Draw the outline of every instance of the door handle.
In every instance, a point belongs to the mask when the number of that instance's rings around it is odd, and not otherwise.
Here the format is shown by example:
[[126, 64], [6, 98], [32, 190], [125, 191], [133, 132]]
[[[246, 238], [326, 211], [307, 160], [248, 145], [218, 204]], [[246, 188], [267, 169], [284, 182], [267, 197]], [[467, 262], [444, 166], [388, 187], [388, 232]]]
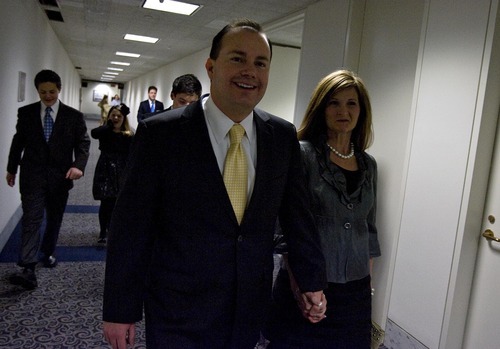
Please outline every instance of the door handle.
[[496, 237], [495, 236], [493, 231], [489, 229], [486, 229], [482, 234], [482, 236], [489, 240], [495, 241], [496, 242], [500, 242], [500, 238]]

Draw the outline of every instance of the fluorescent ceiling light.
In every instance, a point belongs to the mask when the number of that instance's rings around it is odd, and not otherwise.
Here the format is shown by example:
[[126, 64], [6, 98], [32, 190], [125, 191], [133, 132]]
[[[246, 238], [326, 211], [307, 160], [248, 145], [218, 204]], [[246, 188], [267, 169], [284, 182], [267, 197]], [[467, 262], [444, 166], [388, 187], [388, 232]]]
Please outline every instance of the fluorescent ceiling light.
[[102, 77], [110, 78], [114, 78], [113, 79], [117, 77], [112, 75], [107, 75], [104, 73], [103, 72]]
[[140, 57], [140, 54], [124, 52], [117, 51], [116, 54], [116, 55], [121, 56], [132, 57], [136, 58]]
[[124, 71], [124, 69], [122, 68], [108, 67], [107, 68], [108, 70], [117, 71]]
[[126, 62], [112, 61], [111, 60], [110, 64], [119, 65], [126, 66], [130, 66], [130, 63]]
[[115, 75], [119, 75], [119, 73], [113, 72], [109, 72], [107, 71], [102, 74]]
[[145, 0], [143, 7], [144, 8], [161, 11], [168, 12], [185, 15], [192, 15], [195, 11], [201, 7], [200, 5], [195, 5], [177, 1], [166, 0], [162, 1], [156, 0]]
[[158, 42], [159, 38], [157, 38], [146, 36], [131, 34], [125, 34], [124, 39], [127, 40], [142, 42], [149, 43], [154, 43]]

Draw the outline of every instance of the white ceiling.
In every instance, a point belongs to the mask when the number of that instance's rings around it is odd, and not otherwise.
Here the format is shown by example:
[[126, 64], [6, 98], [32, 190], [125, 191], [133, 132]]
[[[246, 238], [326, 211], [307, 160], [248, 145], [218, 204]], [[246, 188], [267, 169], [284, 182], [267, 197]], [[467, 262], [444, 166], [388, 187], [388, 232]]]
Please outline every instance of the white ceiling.
[[[39, 0], [42, 10], [59, 12], [65, 22], [50, 20], [51, 25], [83, 80], [100, 80], [102, 74], [111, 66], [109, 61], [123, 61], [132, 63], [129, 67], [124, 67], [114, 81], [124, 83], [141, 75], [211, 46], [212, 37], [232, 19], [238, 17], [250, 18], [262, 24], [271, 41], [275, 44], [300, 47], [301, 43], [304, 11], [307, 6], [321, 0], [186, 0], [191, 3], [203, 6], [191, 16], [185, 16], [141, 8], [143, 0]], [[123, 40], [126, 33], [156, 37], [161, 39], [155, 44], [149, 44]], [[132, 58], [116, 56], [115, 51], [124, 51], [142, 54], [140, 58]]]

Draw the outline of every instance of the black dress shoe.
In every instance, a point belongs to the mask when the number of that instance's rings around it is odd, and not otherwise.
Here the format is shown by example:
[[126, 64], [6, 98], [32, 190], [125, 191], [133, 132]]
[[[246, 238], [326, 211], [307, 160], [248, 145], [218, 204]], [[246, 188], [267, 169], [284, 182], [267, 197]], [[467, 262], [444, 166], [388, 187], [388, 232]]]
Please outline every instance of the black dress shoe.
[[32, 290], [36, 288], [38, 285], [36, 276], [34, 270], [29, 268], [24, 268], [22, 272], [19, 272], [11, 275], [9, 278], [10, 283], [14, 285], [19, 285], [23, 287], [28, 290]]
[[56, 258], [52, 256], [49, 256], [43, 259], [43, 266], [46, 268], [52, 268], [56, 267], [57, 263], [57, 262]]

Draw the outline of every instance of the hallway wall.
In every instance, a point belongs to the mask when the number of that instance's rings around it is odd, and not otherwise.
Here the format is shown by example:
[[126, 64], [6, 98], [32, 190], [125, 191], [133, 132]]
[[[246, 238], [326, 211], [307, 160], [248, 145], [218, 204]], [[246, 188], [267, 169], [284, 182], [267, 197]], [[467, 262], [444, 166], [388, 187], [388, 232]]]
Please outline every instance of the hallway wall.
[[[373, 319], [384, 327], [390, 322], [390, 330], [386, 334], [386, 342], [395, 348], [411, 348], [453, 349], [461, 347], [482, 217], [484, 198], [493, 143], [491, 132], [495, 127], [498, 111], [498, 94], [489, 100], [486, 96], [495, 94], [485, 90], [489, 78], [499, 82], [499, 74], [490, 74], [491, 32], [498, 25], [497, 0], [480, 0], [473, 2], [465, 0], [376, 0], [325, 0], [309, 7], [306, 16], [299, 83], [305, 91], [313, 89], [320, 77], [343, 66], [357, 71], [364, 80], [372, 97], [374, 118], [375, 144], [369, 151], [378, 160], [379, 168], [378, 206], [377, 219], [383, 257], [376, 259], [373, 280], [375, 289]], [[308, 97], [299, 91], [297, 95], [295, 123], [300, 124]], [[331, 27], [325, 27], [324, 23], [332, 23]]]
[[[44, 13], [35, 1], [21, 0], [2, 1], [2, 19], [0, 23], [0, 51], [0, 105], [2, 105], [0, 135], [0, 169], [2, 173], [0, 183], [0, 249], [4, 245], [8, 236], [21, 216], [20, 199], [18, 183], [13, 189], [6, 184], [5, 177], [9, 151], [17, 120], [17, 108], [39, 100], [33, 81], [36, 74], [43, 69], [50, 69], [56, 71], [62, 78], [62, 87], [60, 98], [65, 104], [78, 108], [79, 104], [81, 80], [71, 61], [55, 35]], [[18, 102], [18, 76], [20, 71], [26, 73], [25, 90], [25, 100]]]
[[[147, 98], [147, 87], [154, 84], [158, 89], [157, 99], [163, 102], [166, 108], [172, 104], [170, 97], [172, 83], [176, 77], [189, 73], [195, 74], [202, 84], [202, 94], [209, 93], [210, 83], [205, 67], [205, 63], [209, 55], [210, 47], [187, 57], [150, 72], [125, 84], [122, 99], [130, 103], [131, 113], [130, 122], [135, 128], [137, 124], [136, 117], [139, 103]], [[274, 45], [271, 65], [271, 69], [267, 91], [264, 97], [259, 104], [258, 107], [292, 122], [294, 113], [300, 55], [299, 49], [278, 46]]]

